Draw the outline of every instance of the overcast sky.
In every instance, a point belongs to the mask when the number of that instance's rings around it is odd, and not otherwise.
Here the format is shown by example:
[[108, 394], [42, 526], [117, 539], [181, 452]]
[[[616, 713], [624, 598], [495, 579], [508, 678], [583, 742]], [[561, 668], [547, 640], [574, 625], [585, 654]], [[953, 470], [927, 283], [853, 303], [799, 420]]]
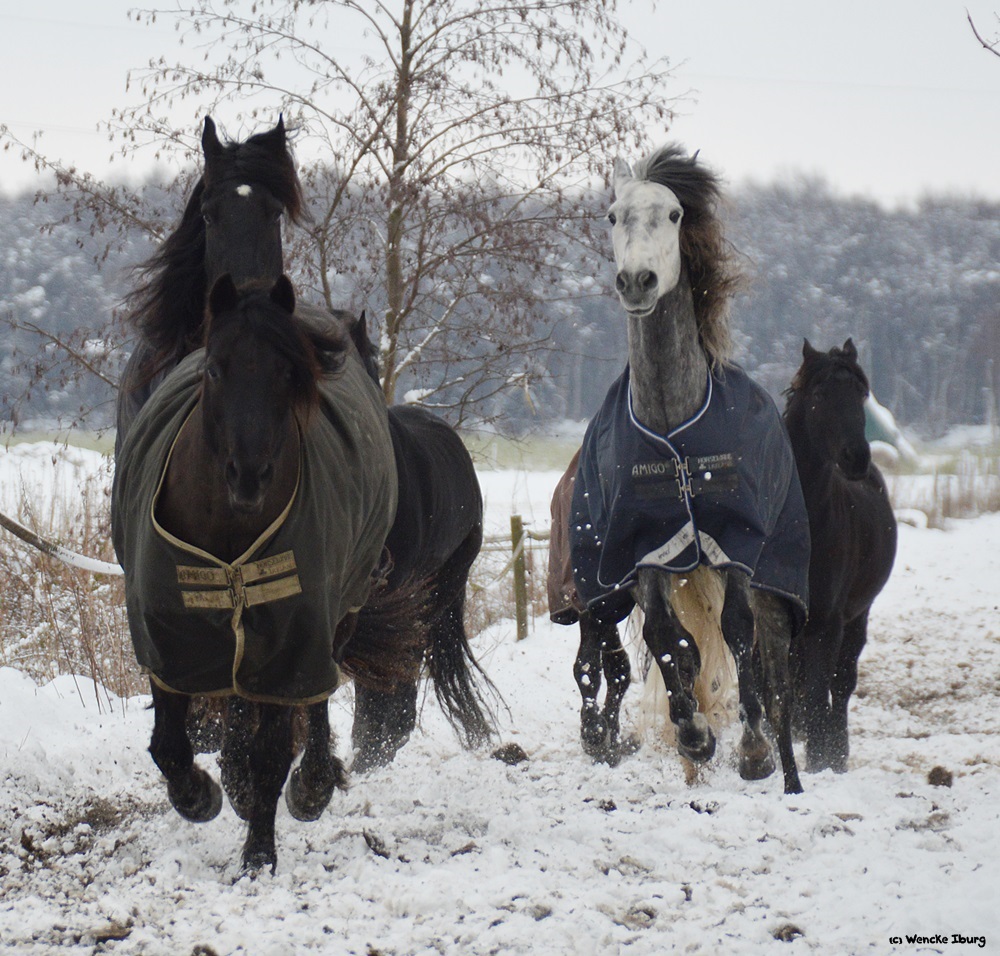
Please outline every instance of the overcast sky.
[[[650, 130], [653, 143], [673, 138], [696, 150], [732, 183], [772, 180], [798, 174], [822, 176], [839, 194], [861, 194], [890, 203], [913, 200], [926, 193], [973, 194], [1000, 200], [1000, 58], [980, 48], [966, 21], [966, 7], [982, 33], [993, 39], [999, 31], [1000, 0], [751, 0], [661, 0], [651, 15], [647, 3], [622, 0], [622, 18], [653, 56], [666, 55], [675, 66], [675, 83], [663, 91], [667, 100], [685, 95], [672, 130]], [[109, 142], [95, 129], [114, 107], [136, 102], [125, 90], [126, 72], [153, 57], [199, 56], [195, 50], [177, 47], [175, 32], [166, 18], [153, 29], [131, 22], [126, 15], [136, 0], [34, 0], [19, 4], [4, 0], [0, 20], [0, 120], [26, 141], [35, 129], [44, 131], [44, 152], [100, 176], [108, 175]], [[9, 155], [0, 155], [0, 188], [7, 192], [36, 184], [31, 170]], [[143, 173], [152, 159], [141, 154], [117, 172]], [[199, 124], [192, 104], [191, 126]]]

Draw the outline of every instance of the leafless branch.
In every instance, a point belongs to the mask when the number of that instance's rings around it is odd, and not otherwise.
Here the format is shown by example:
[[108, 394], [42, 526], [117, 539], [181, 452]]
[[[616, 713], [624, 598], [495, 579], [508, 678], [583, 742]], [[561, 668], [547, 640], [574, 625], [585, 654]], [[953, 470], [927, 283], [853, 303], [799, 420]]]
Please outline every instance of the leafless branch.
[[966, 10], [967, 18], [973, 33], [976, 38], [983, 47], [994, 55], [1000, 57], [1000, 40], [996, 40], [991, 44], [981, 36], [968, 10]]

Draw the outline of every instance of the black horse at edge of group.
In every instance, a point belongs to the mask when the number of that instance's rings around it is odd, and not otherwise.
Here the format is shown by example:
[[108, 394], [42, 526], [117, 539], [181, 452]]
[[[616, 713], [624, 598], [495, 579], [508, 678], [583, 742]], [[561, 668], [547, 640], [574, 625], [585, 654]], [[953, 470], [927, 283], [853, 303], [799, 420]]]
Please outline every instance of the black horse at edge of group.
[[849, 752], [848, 706], [858, 678], [858, 660], [867, 640], [869, 610], [890, 576], [896, 552], [897, 527], [885, 482], [873, 460], [865, 431], [865, 404], [871, 390], [851, 338], [824, 353], [804, 341], [802, 363], [787, 391], [784, 414], [809, 517], [811, 544], [809, 572], [809, 615], [804, 629], [792, 640], [791, 669], [795, 690], [795, 726], [806, 738], [806, 770], [846, 771]]

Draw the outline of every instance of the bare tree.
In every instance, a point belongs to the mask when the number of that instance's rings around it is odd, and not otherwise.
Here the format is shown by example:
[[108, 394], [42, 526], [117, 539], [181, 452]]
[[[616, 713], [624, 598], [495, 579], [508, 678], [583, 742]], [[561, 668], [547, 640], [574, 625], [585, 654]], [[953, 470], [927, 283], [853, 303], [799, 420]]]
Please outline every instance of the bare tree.
[[497, 390], [529, 386], [546, 333], [538, 322], [543, 304], [564, 294], [566, 278], [601, 268], [590, 239], [596, 211], [585, 189], [605, 180], [614, 155], [645, 146], [647, 131], [663, 131], [671, 113], [663, 93], [669, 76], [665, 60], [649, 64], [616, 18], [616, 0], [259, 0], [250, 9], [242, 0], [197, 0], [191, 5], [135, 13], [145, 23], [174, 19], [184, 43], [197, 43], [206, 52], [203, 64], [155, 62], [129, 77], [144, 103], [118, 112], [110, 125], [122, 146], [153, 140], [168, 148], [179, 140], [167, 116], [185, 101], [195, 101], [201, 113], [236, 103], [243, 124], [281, 109], [315, 159], [301, 169], [314, 218], [291, 248], [294, 270], [331, 306], [366, 306], [376, 315], [385, 395], [393, 401], [405, 381], [411, 400], [453, 408], [458, 419], [474, 406], [480, 415]]

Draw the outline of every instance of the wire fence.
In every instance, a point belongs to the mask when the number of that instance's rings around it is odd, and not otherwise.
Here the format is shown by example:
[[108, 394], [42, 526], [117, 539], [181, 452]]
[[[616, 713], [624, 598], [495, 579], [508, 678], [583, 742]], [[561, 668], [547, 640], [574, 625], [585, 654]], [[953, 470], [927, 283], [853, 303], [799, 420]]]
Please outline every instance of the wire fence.
[[508, 552], [510, 557], [503, 569], [494, 576], [491, 583], [497, 582], [508, 574], [513, 574], [513, 587], [515, 610], [517, 640], [522, 640], [528, 636], [529, 612], [526, 551], [536, 543], [545, 545], [537, 550], [547, 550], [551, 532], [547, 530], [535, 530], [525, 527], [521, 515], [512, 515], [510, 521], [510, 535], [491, 535], [483, 539], [482, 552]]

